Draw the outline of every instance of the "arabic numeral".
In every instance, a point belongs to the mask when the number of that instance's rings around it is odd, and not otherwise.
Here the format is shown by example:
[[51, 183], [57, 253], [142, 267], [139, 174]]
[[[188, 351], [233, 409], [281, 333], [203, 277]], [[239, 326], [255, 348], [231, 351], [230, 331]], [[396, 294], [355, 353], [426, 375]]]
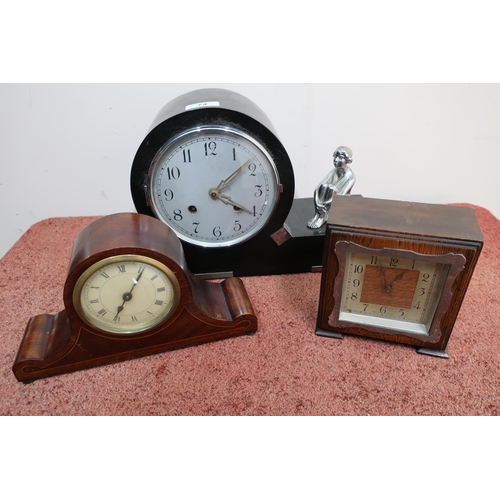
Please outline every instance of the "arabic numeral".
[[168, 180], [176, 180], [180, 178], [181, 173], [179, 168], [177, 167], [171, 167], [173, 168], [167, 167], [166, 170], [166, 174], [168, 178]]
[[168, 202], [173, 200], [174, 196], [174, 194], [172, 190], [168, 189], [167, 188], [164, 192], [165, 200]]
[[213, 230], [213, 235], [218, 238], [218, 236], [219, 238], [222, 234], [220, 226], [216, 226]]
[[210, 141], [212, 142], [205, 143], [204, 147], [205, 151], [205, 156], [213, 156], [217, 155], [216, 151], [217, 145], [214, 141]]

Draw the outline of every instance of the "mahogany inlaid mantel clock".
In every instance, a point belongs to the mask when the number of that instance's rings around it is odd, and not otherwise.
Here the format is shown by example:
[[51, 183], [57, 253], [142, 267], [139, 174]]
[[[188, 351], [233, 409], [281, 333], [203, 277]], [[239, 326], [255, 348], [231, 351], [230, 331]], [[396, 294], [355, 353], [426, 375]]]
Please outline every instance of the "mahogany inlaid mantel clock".
[[324, 336], [342, 338], [344, 333], [408, 344], [418, 347], [418, 352], [448, 358], [447, 344], [483, 245], [483, 237], [473, 208], [348, 197], [334, 197], [326, 230], [321, 291], [316, 334]]
[[44, 314], [33, 317], [27, 325], [13, 368], [16, 378], [23, 382], [100, 365], [255, 332], [257, 328], [257, 319], [242, 281], [238, 278], [229, 278], [219, 283], [204, 281], [191, 274], [186, 265], [183, 250], [178, 238], [172, 230], [155, 218], [144, 215], [124, 213], [103, 217], [93, 222], [82, 231], [75, 242], [63, 293], [65, 309], [56, 315]]

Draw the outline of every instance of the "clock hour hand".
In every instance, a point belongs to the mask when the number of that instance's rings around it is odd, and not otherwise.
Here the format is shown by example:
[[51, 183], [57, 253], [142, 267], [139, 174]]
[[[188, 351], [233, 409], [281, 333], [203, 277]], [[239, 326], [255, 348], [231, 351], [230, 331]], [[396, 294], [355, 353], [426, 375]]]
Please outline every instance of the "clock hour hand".
[[250, 158], [227, 178], [221, 181], [219, 184], [216, 189], [219, 191], [221, 191], [227, 188], [232, 182], [244, 169], [248, 167], [253, 160], [254, 159]]
[[407, 269], [405, 270], [397, 276], [395, 278], [388, 286], [388, 291], [391, 291], [394, 284], [400, 280], [401, 280], [408, 270]]
[[385, 268], [381, 266], [381, 270], [384, 280], [384, 287], [387, 292], [391, 292], [393, 288], [394, 284], [401, 280], [408, 270], [405, 270], [395, 277], [394, 280], [390, 283], [388, 283], [384, 269]]
[[249, 210], [231, 199], [231, 197], [217, 193], [219, 194], [215, 197], [218, 199], [222, 201], [223, 203], [232, 205], [233, 206], [246, 212], [252, 215], [252, 211]]

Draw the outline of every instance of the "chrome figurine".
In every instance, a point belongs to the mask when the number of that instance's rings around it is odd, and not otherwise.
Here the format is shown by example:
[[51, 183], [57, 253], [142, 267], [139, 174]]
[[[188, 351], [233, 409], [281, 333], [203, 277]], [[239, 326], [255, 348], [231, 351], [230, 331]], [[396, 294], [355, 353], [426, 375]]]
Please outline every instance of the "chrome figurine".
[[333, 158], [334, 168], [321, 182], [317, 187], [314, 194], [314, 198], [316, 214], [307, 224], [310, 229], [320, 229], [327, 221], [332, 201], [334, 195], [349, 195], [356, 180], [356, 176], [349, 166], [352, 162], [352, 152], [350, 148], [341, 145], [334, 153]]

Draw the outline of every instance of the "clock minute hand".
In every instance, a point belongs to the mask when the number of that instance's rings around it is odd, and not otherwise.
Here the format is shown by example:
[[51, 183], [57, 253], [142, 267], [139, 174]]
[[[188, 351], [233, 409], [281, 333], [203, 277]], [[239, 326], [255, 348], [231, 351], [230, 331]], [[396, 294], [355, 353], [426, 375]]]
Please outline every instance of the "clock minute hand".
[[250, 158], [227, 178], [221, 181], [220, 182], [216, 189], [220, 191], [227, 188], [232, 182], [244, 169], [248, 167], [253, 160], [254, 159]]
[[132, 299], [132, 292], [139, 281], [144, 271], [144, 266], [141, 266], [139, 273], [137, 277], [132, 278], [133, 283], [132, 287], [128, 293], [124, 293], [122, 297], [123, 301], [121, 305], [117, 307], [117, 312], [114, 318], [115, 322], [117, 319], [119, 314], [123, 311], [124, 307], [124, 304]]
[[391, 286], [388, 284], [384, 268], [382, 265], [382, 263], [380, 263], [380, 270], [384, 280], [384, 287], [387, 292], [391, 291]]
[[133, 289], [138, 283], [144, 271], [144, 266], [141, 266], [137, 278], [133, 278], [133, 286], [131, 290], [132, 291]]

